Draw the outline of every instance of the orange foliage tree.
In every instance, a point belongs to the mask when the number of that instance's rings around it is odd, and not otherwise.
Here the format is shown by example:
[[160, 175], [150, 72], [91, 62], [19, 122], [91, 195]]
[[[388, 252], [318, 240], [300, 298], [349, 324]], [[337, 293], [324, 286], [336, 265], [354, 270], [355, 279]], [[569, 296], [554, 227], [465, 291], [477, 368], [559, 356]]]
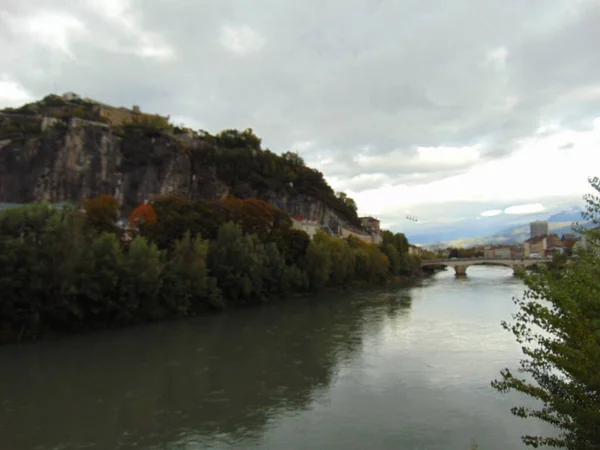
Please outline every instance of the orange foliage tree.
[[156, 224], [157, 220], [157, 216], [151, 204], [141, 204], [133, 210], [129, 217], [129, 223], [131, 227], [138, 227], [145, 225], [152, 225]]
[[116, 223], [119, 217], [119, 206], [116, 199], [112, 196], [108, 195], [101, 195], [95, 198], [84, 200], [83, 205], [85, 212], [87, 224], [99, 233], [106, 232], [114, 232], [116, 228]]

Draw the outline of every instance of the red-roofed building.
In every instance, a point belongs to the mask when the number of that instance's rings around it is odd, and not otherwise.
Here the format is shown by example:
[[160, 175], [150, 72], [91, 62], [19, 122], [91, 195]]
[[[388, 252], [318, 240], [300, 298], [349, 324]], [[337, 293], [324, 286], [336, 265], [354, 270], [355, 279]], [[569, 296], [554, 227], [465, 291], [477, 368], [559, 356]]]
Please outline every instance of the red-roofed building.
[[292, 216], [292, 224], [294, 229], [300, 230], [306, 232], [309, 236], [312, 239], [318, 230], [322, 228], [318, 218], [307, 218], [304, 216]]

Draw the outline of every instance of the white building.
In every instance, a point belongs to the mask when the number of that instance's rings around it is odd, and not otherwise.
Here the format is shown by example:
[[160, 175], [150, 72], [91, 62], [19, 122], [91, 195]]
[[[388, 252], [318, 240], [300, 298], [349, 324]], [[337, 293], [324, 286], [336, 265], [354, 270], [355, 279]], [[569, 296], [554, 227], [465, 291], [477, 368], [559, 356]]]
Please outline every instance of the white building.
[[62, 97], [66, 100], [79, 100], [80, 98], [80, 96], [73, 92], [67, 92], [62, 95]]
[[293, 230], [294, 229], [300, 230], [306, 232], [311, 240], [314, 236], [318, 230], [322, 228], [320, 224], [316, 218], [294, 218], [293, 216], [292, 221]]

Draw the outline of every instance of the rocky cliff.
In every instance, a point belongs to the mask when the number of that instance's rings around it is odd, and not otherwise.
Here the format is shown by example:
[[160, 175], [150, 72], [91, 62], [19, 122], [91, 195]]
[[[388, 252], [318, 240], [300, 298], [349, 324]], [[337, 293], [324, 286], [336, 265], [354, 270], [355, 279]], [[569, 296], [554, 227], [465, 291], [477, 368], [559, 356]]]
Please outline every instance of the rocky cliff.
[[316, 217], [333, 228], [345, 223], [357, 224], [356, 215], [337, 200], [320, 173], [301, 164], [270, 152], [238, 142], [220, 145], [214, 137], [206, 134], [186, 133], [181, 130], [158, 130], [145, 127], [112, 127], [105, 124], [74, 118], [49, 122], [39, 117], [40, 124], [15, 130], [6, 126], [13, 120], [5, 114], [0, 121], [0, 203], [22, 203], [39, 201], [80, 203], [84, 199], [106, 194], [115, 196], [121, 204], [124, 216], [137, 205], [158, 195], [179, 195], [194, 199], [222, 199], [228, 196], [260, 198], [294, 215]]

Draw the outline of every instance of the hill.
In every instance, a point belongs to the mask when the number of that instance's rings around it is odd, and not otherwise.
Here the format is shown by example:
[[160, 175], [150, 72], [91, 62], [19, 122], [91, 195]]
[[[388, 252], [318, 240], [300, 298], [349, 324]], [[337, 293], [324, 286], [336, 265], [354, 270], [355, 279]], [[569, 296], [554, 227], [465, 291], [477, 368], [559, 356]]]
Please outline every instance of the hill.
[[39, 101], [14, 109], [0, 110], [0, 203], [24, 203], [45, 200], [56, 203], [65, 202], [79, 203], [84, 199], [104, 194], [116, 196], [122, 206], [124, 216], [139, 204], [158, 195], [179, 195], [190, 199], [259, 198], [293, 215], [319, 218], [321, 222], [335, 229], [340, 224], [360, 225], [354, 203], [349, 199], [338, 198], [319, 171], [308, 167], [297, 153], [288, 152], [280, 155], [262, 147], [260, 139], [249, 129], [244, 131], [228, 130], [212, 135], [202, 130], [197, 131], [173, 126], [166, 117], [143, 113], [135, 106], [131, 109], [115, 107], [71, 94], [62, 96], [50, 95]]

